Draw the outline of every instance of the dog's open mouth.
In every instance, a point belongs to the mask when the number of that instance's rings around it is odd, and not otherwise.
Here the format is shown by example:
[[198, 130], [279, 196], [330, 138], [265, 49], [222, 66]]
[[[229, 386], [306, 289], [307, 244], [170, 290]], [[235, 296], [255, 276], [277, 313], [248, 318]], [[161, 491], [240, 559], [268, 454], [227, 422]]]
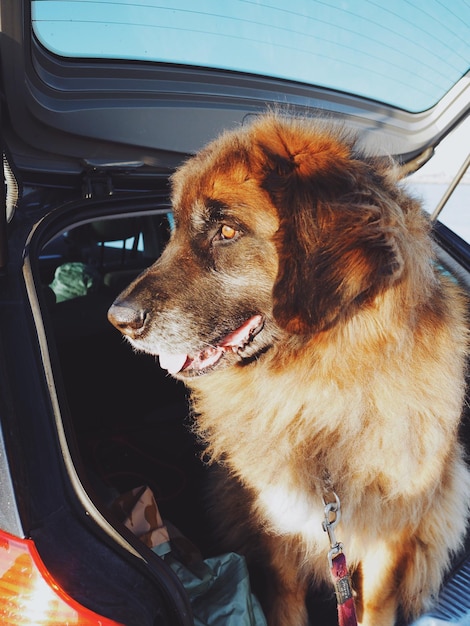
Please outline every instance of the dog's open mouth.
[[215, 345], [211, 345], [205, 348], [195, 355], [183, 354], [173, 354], [162, 352], [158, 353], [160, 366], [174, 376], [179, 373], [191, 375], [199, 375], [213, 368], [222, 358], [227, 353], [236, 353], [240, 354], [244, 349], [262, 329], [264, 323], [262, 315], [255, 315], [251, 317], [235, 330], [230, 333]]

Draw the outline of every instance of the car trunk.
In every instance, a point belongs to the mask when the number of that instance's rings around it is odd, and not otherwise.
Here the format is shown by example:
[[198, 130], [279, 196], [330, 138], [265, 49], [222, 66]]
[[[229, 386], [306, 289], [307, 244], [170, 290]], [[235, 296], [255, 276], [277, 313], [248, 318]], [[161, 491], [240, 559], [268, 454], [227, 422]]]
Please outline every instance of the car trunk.
[[[191, 429], [191, 418], [186, 388], [163, 372], [155, 358], [144, 354], [136, 354], [107, 320], [107, 310], [121, 289], [158, 257], [165, 245], [171, 228], [171, 211], [166, 193], [166, 181], [162, 181], [162, 191], [136, 196], [98, 198], [62, 206], [60, 216], [52, 211], [37, 227], [29, 244], [29, 256], [34, 287], [30, 287], [30, 298], [37, 292], [40, 308], [36, 320], [44, 324], [49, 351], [44, 360], [50, 359], [53, 393], [57, 395], [56, 418], [64, 429], [63, 456], [68, 457], [96, 511], [120, 534], [129, 540], [129, 528], [125, 527], [114, 506], [118, 497], [145, 486], [153, 493], [164, 521], [176, 527], [207, 558], [218, 554], [204, 493], [210, 470], [204, 463], [203, 448]], [[326, 624], [336, 624], [336, 606], [330, 590], [322, 590], [310, 598], [312, 616]], [[50, 560], [51, 570], [62, 574], [60, 560], [48, 546], [55, 531], [53, 526], [41, 538], [45, 558]], [[468, 272], [442, 249], [442, 263], [468, 283]], [[440, 225], [435, 236], [449, 247], [449, 231]], [[468, 418], [464, 418], [462, 434], [468, 443]], [[80, 215], [80, 223], [75, 223], [75, 215]]]

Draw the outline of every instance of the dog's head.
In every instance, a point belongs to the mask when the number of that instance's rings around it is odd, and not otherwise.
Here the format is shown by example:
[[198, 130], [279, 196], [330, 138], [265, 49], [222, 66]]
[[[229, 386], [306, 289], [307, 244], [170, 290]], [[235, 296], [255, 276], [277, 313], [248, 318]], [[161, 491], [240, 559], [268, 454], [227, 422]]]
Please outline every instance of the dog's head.
[[372, 306], [376, 296], [401, 279], [406, 271], [403, 253], [407, 236], [405, 213], [419, 210], [393, 181], [384, 162], [363, 156], [347, 133], [322, 124], [268, 114], [245, 128], [222, 135], [180, 168], [172, 178], [175, 229], [161, 258], [125, 290], [110, 309], [109, 318], [137, 348], [159, 355], [162, 366], [181, 378], [212, 371], [224, 364], [248, 364], [286, 336], [312, 335], [329, 329], [353, 316], [359, 308]]

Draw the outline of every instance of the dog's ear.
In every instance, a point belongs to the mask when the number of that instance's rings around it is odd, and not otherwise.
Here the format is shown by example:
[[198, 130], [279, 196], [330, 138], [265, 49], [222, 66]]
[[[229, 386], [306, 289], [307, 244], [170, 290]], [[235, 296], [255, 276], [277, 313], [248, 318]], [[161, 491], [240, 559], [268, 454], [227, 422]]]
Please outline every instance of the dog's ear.
[[[298, 334], [317, 332], [328, 329], [338, 321], [349, 317], [362, 305], [371, 300], [383, 289], [397, 280], [404, 268], [401, 251], [402, 213], [385, 190], [384, 181], [369, 163], [354, 156], [351, 144], [339, 141], [332, 133], [305, 136], [293, 125], [285, 126], [281, 124], [258, 136], [258, 145], [263, 154], [262, 185], [270, 195], [279, 215], [280, 224], [276, 239], [279, 261], [278, 275], [273, 291], [275, 320], [287, 331]], [[392, 211], [387, 204], [394, 205]]]
[[369, 207], [354, 205], [357, 215], [345, 210], [340, 204], [321, 208], [329, 213], [330, 224], [316, 231], [314, 224], [309, 226], [307, 218], [297, 215], [292, 219], [283, 220], [277, 235], [279, 262], [278, 276], [273, 290], [274, 302], [274, 315], [279, 325], [290, 332], [299, 334], [317, 332], [328, 329], [340, 320], [348, 319], [360, 307], [373, 300], [379, 292], [397, 280], [403, 271], [403, 260], [399, 243], [399, 229], [384, 226], [382, 216]]

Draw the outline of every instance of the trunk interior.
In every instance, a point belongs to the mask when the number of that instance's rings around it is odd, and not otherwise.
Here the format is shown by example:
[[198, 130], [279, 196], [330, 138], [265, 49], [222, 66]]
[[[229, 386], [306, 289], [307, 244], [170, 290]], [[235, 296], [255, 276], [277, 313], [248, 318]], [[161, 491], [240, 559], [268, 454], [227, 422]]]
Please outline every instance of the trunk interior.
[[[71, 228], [52, 238], [42, 251], [38, 263], [39, 275], [47, 309], [48, 326], [53, 333], [56, 353], [55, 380], [64, 393], [63, 419], [67, 421], [72, 438], [71, 445], [77, 452], [76, 463], [97, 508], [112, 516], [112, 504], [116, 497], [140, 486], [148, 486], [154, 495], [163, 519], [170, 522], [207, 557], [214, 554], [211, 524], [204, 499], [204, 483], [209, 471], [202, 459], [202, 447], [191, 431], [191, 416], [185, 387], [168, 376], [151, 356], [134, 353], [130, 346], [107, 320], [106, 313], [113, 300], [128, 283], [159, 256], [168, 238], [171, 226], [171, 215], [163, 205], [157, 212], [118, 219], [97, 220]], [[335, 598], [330, 590], [311, 597], [311, 613], [320, 624], [337, 624]], [[468, 431], [468, 418], [463, 424]]]

